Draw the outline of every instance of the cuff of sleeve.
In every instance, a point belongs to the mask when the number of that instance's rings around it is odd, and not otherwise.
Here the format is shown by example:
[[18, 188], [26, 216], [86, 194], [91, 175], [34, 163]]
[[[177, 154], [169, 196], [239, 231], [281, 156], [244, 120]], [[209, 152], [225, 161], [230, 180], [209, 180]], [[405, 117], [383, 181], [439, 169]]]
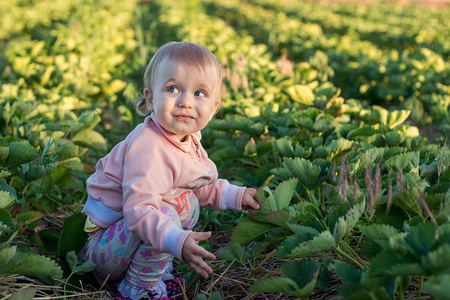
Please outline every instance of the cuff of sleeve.
[[162, 237], [161, 242], [161, 250], [164, 252], [169, 253], [173, 255], [182, 261], [183, 261], [182, 256], [182, 251], [184, 243], [187, 237], [192, 231], [182, 230], [175, 226], [171, 226], [165, 230]]
[[229, 209], [239, 211], [243, 210], [242, 209], [242, 198], [246, 187], [239, 187], [231, 184], [227, 182], [223, 187], [222, 192], [220, 205], [221, 209]]

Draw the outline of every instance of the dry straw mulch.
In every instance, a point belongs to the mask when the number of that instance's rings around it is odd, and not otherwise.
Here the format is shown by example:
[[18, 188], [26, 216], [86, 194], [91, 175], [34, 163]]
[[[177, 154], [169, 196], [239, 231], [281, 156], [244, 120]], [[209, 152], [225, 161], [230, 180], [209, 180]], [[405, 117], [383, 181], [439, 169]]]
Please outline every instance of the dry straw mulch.
[[[238, 299], [296, 299], [295, 297], [281, 293], [273, 294], [251, 293], [249, 292], [251, 285], [257, 280], [269, 276], [283, 276], [280, 267], [285, 261], [278, 258], [275, 256], [276, 248], [268, 249], [267, 255], [255, 260], [247, 261], [246, 264], [247, 269], [240, 267], [231, 269], [226, 267], [219, 257], [220, 253], [229, 247], [229, 243], [231, 235], [231, 231], [225, 231], [221, 232], [215, 232], [210, 240], [211, 250], [219, 260], [211, 263], [215, 275], [209, 281], [203, 281], [198, 278], [194, 279], [189, 286], [184, 285], [185, 291], [185, 299], [193, 299], [199, 294], [203, 294], [208, 297], [211, 291], [217, 291], [225, 300]], [[69, 289], [68, 286], [64, 290], [64, 282], [57, 286], [51, 286], [43, 284], [36, 279], [24, 276], [11, 275], [0, 277], [0, 300], [9, 299], [13, 293], [21, 290], [28, 289], [36, 292], [34, 298], [43, 300], [52, 299], [97, 299], [108, 300], [113, 299], [116, 291], [114, 283], [110, 283], [103, 286], [93, 285], [84, 283], [81, 289], [74, 291]], [[330, 290], [317, 292], [311, 295], [311, 299], [338, 299], [337, 291], [332, 287]], [[180, 278], [184, 275], [179, 272], [174, 274]], [[337, 285], [337, 278], [332, 284]]]
[[[268, 248], [267, 254], [258, 259], [245, 262], [247, 268], [241, 267], [231, 269], [226, 267], [219, 257], [220, 253], [229, 247], [231, 231], [215, 232], [210, 240], [211, 252], [215, 254], [218, 260], [210, 263], [215, 275], [209, 281], [193, 280], [189, 286], [184, 285], [185, 291], [184, 300], [192, 300], [199, 294], [209, 296], [211, 291], [217, 292], [226, 300], [254, 299], [258, 300], [298, 299], [292, 296], [280, 293], [266, 294], [249, 292], [252, 284], [259, 279], [270, 276], [282, 276], [281, 265], [287, 261], [275, 256], [276, 248]], [[102, 286], [86, 284], [76, 291], [70, 290], [68, 286], [64, 289], [64, 282], [57, 286], [51, 286], [45, 285], [35, 279], [24, 276], [2, 276], [0, 280], [0, 300], [10, 299], [11, 294], [20, 290], [28, 289], [36, 292], [34, 298], [42, 300], [59, 299], [90, 299], [113, 300], [116, 291], [114, 283], [108, 283]], [[343, 283], [334, 274], [329, 287], [325, 291], [316, 289], [308, 299], [343, 299], [338, 295], [337, 288]], [[419, 288], [419, 279], [413, 279], [410, 289], [405, 295], [405, 299], [417, 299], [417, 292]], [[423, 290], [421, 299], [430, 299], [429, 295]], [[320, 261], [325, 257], [319, 254], [314, 257]], [[181, 278], [183, 274], [179, 271], [173, 274]], [[20, 297], [13, 300], [24, 300]]]

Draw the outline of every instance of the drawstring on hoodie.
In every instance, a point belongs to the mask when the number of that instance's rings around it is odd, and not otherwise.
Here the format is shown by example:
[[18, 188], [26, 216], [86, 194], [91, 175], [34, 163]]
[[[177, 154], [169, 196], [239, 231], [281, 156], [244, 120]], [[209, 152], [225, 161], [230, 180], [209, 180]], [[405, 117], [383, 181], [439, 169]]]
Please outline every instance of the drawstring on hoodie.
[[201, 154], [197, 144], [194, 142], [195, 147], [196, 151], [197, 154], [199, 158], [201, 158]]

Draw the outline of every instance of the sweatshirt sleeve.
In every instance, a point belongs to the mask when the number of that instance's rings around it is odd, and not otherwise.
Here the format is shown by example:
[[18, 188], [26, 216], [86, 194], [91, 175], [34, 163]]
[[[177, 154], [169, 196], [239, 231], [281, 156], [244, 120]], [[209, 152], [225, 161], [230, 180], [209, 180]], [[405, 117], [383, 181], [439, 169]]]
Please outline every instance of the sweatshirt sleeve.
[[185, 241], [190, 232], [179, 228], [171, 219], [161, 212], [162, 196], [169, 192], [172, 187], [176, 173], [179, 168], [176, 164], [180, 162], [173, 158], [169, 159], [168, 155], [163, 151], [158, 151], [158, 147], [154, 147], [156, 141], [148, 142], [149, 137], [138, 139], [138, 143], [131, 145], [127, 154], [124, 160], [124, 174], [122, 183], [123, 195], [123, 212], [125, 220], [129, 230], [141, 238], [144, 242], [153, 246], [157, 249], [171, 254], [182, 260], [182, 248]]
[[229, 209], [233, 210], [242, 211], [242, 199], [244, 192], [246, 188], [230, 184], [227, 180], [223, 179], [219, 179], [212, 184], [205, 186], [195, 191], [196, 196], [199, 200], [201, 206], [209, 206], [214, 209], [221, 210]]

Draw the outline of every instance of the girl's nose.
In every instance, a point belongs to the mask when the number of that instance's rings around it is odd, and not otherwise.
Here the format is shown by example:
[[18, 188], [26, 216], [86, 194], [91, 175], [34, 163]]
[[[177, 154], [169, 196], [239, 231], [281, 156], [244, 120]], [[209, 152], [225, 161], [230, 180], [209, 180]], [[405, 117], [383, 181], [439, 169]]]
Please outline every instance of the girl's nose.
[[181, 94], [179, 98], [178, 99], [178, 105], [179, 107], [188, 108], [192, 108], [192, 97], [186, 94]]

